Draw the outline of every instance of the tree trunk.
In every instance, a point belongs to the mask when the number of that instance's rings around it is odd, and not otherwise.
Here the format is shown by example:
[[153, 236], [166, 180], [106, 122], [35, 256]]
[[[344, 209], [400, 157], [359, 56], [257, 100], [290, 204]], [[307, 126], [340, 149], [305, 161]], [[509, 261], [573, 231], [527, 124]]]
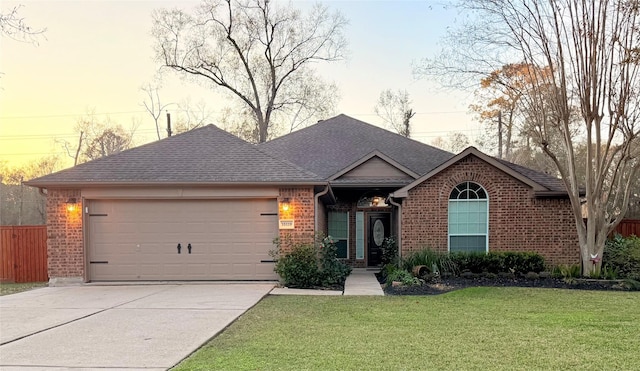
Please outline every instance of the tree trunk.
[[[580, 238], [580, 247], [582, 266], [582, 275], [585, 277], [599, 277], [602, 266], [602, 259], [607, 236], [604, 234], [602, 226], [595, 226], [596, 223], [589, 223], [588, 220], [586, 234]], [[592, 231], [588, 232], [591, 227]]]

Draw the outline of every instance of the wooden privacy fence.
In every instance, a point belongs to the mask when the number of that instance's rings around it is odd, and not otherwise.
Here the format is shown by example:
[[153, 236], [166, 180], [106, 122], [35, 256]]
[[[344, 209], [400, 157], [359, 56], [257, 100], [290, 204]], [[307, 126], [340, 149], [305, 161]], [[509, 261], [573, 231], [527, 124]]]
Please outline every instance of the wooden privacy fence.
[[46, 226], [0, 226], [0, 281], [5, 282], [43, 282], [48, 281], [47, 260], [47, 235]]
[[619, 223], [614, 232], [614, 233], [618, 233], [625, 237], [632, 235], [640, 237], [640, 220], [624, 219]]

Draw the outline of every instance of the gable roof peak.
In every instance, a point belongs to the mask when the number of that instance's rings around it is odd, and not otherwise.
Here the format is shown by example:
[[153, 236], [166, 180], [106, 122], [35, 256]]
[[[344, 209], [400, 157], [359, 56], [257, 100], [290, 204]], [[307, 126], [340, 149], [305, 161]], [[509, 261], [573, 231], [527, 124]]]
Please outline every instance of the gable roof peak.
[[422, 175], [454, 155], [451, 153], [400, 135], [385, 129], [348, 116], [344, 114], [338, 115], [264, 143], [258, 144], [258, 147], [280, 158], [284, 158], [326, 179], [343, 169], [354, 163], [373, 151], [378, 151], [415, 174]]
[[470, 146], [424, 175], [408, 185], [398, 190], [392, 194], [392, 197], [403, 198], [408, 197], [408, 192], [413, 188], [465, 158], [469, 156], [474, 156], [500, 170], [514, 178], [531, 187], [537, 194], [562, 193], [567, 193], [562, 186], [558, 186], [559, 180], [557, 179], [535, 171], [483, 153], [473, 146]]

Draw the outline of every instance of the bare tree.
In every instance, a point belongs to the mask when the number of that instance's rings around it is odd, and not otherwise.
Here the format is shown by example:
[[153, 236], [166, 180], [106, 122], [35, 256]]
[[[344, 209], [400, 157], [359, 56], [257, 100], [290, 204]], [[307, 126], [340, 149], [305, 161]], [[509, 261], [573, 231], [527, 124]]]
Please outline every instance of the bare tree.
[[85, 132], [81, 130], [79, 132], [77, 145], [74, 148], [71, 143], [71, 142], [65, 139], [59, 139], [57, 138], [53, 140], [62, 146], [67, 156], [73, 159], [73, 166], [77, 165], [80, 158], [81, 150], [83, 146], [84, 142], [84, 138]]
[[395, 131], [399, 134], [406, 137], [410, 137], [410, 120], [415, 116], [415, 112], [411, 108], [411, 101], [408, 92], [405, 90], [399, 90], [395, 92], [389, 89], [388, 89], [381, 92], [378, 102], [374, 108], [375, 113], [380, 117], [388, 128]]
[[207, 125], [212, 116], [213, 113], [204, 101], [200, 101], [194, 104], [188, 99], [186, 99], [178, 104], [177, 111], [176, 110], [177, 116], [175, 122], [175, 133], [180, 133], [184, 132]]
[[289, 5], [284, 8], [271, 0], [204, 0], [193, 15], [180, 10], [163, 9], [155, 12], [153, 31], [158, 59], [162, 65], [198, 81], [222, 88], [245, 105], [252, 114], [258, 134], [258, 142], [264, 142], [269, 137], [273, 122], [278, 120], [278, 116], [297, 111], [299, 107], [308, 104], [308, 89], [320, 90], [327, 85], [310, 86], [305, 77], [313, 74], [313, 63], [337, 61], [343, 58], [346, 44], [342, 31], [347, 23], [342, 15], [318, 4], [305, 14]]
[[338, 87], [333, 83], [327, 83], [315, 75], [312, 71], [301, 77], [300, 81], [290, 87], [295, 90], [285, 94], [298, 95], [299, 104], [283, 107], [284, 116], [286, 121], [281, 124], [287, 132], [292, 132], [300, 128], [305, 127], [320, 120], [335, 115], [337, 106], [340, 96]]
[[460, 152], [469, 146], [470, 144], [469, 138], [464, 134], [460, 132], [450, 132], [445, 139], [440, 136], [434, 139], [431, 143], [431, 145], [450, 152], [455, 153]]
[[159, 86], [149, 83], [140, 88], [142, 91], [146, 93], [146, 97], [142, 104], [153, 120], [155, 125], [158, 140], [162, 139], [161, 138], [160, 131], [160, 121], [167, 107], [173, 105], [173, 103], [162, 103], [159, 93]]
[[81, 163], [120, 152], [120, 151], [134, 147], [133, 139], [138, 125], [133, 124], [129, 130], [125, 129], [122, 125], [112, 123], [109, 117], [100, 120], [92, 110], [86, 116], [79, 118], [74, 130], [78, 133], [78, 140], [76, 145], [65, 139], [56, 139], [55, 141], [63, 147], [68, 156], [74, 160], [74, 166]]
[[46, 197], [39, 193], [37, 188], [24, 186], [23, 182], [37, 177], [49, 174], [60, 168], [60, 164], [59, 159], [55, 156], [48, 156], [18, 167], [10, 167], [5, 163], [0, 163], [0, 225], [38, 225], [46, 223]]
[[132, 142], [132, 135], [126, 132], [119, 124], [118, 126], [110, 127], [104, 129], [88, 141], [83, 153], [86, 160], [93, 160], [115, 154], [127, 149], [131, 148]]
[[[554, 163], [569, 193], [579, 241], [584, 276], [599, 271], [605, 240], [623, 217], [628, 207], [632, 188], [637, 181], [640, 164], [640, 106], [638, 100], [640, 92], [640, 49], [638, 44], [640, 7], [637, 0], [609, 0], [593, 1], [571, 0], [551, 0], [544, 2], [529, 0], [466, 0], [461, 3], [463, 8], [477, 16], [476, 23], [470, 27], [476, 33], [455, 45], [460, 53], [449, 61], [460, 61], [464, 55], [466, 62], [455, 66], [440, 58], [427, 63], [420, 72], [432, 74], [437, 70], [463, 76], [483, 76], [515, 60], [538, 67], [527, 72], [531, 84], [523, 99], [533, 131], [542, 150]], [[576, 142], [586, 142], [584, 156], [579, 155]], [[582, 162], [584, 169], [584, 187], [582, 189], [578, 169]], [[572, 125], [576, 120], [581, 124], [580, 136], [576, 136]], [[554, 145], [551, 136], [560, 132], [559, 145]], [[582, 200], [587, 218], [583, 219]], [[539, 73], [547, 68], [552, 73]], [[456, 51], [448, 50], [449, 56]]]
[[[218, 121], [221, 128], [244, 140], [255, 144], [259, 143], [259, 134], [256, 126], [254, 125], [251, 112], [244, 107], [226, 107], [220, 113]], [[272, 139], [269, 135], [266, 140]]]
[[18, 5], [7, 11], [0, 12], [0, 34], [1, 34], [17, 41], [31, 43], [37, 45], [39, 40], [43, 35], [47, 28], [33, 28], [26, 23], [23, 17], [18, 14], [22, 5]]

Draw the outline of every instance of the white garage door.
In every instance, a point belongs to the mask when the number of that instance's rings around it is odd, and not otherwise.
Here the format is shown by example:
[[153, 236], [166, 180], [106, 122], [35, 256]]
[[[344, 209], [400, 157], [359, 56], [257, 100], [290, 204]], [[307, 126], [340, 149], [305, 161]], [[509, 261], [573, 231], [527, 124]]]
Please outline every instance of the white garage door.
[[252, 199], [248, 200], [93, 200], [89, 202], [89, 276], [92, 281], [181, 280], [272, 280], [278, 277], [273, 271], [274, 264], [268, 253], [274, 247], [272, 241], [278, 235], [277, 216], [277, 203], [275, 199]]

